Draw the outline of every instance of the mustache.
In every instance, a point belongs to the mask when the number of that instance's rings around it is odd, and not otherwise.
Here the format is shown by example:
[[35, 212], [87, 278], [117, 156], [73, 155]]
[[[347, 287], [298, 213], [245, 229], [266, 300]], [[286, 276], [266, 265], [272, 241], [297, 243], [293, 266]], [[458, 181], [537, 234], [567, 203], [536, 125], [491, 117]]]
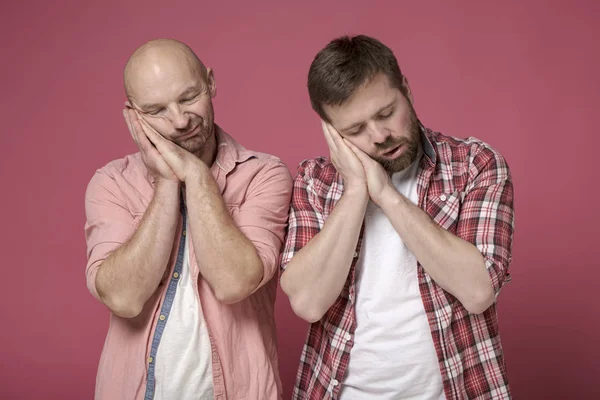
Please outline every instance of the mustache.
[[404, 144], [409, 143], [408, 139], [403, 137], [396, 139], [395, 139], [390, 136], [388, 136], [384, 142], [376, 144], [375, 147], [379, 150], [384, 151], [388, 151], [394, 148]]
[[176, 135], [180, 136], [184, 136], [190, 133], [198, 127], [202, 123], [198, 123], [193, 125], [191, 124], [188, 126], [182, 129], [176, 129]]

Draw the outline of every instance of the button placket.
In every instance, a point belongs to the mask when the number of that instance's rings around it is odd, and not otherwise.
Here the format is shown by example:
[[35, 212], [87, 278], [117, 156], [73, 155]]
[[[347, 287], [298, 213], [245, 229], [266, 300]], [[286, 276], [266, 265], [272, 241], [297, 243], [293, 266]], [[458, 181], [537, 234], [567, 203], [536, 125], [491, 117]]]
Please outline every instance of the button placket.
[[183, 255], [185, 251], [185, 234], [186, 212], [182, 203], [182, 209], [183, 223], [181, 236], [178, 251], [177, 258], [175, 262], [175, 271], [173, 271], [171, 279], [166, 289], [165, 297], [161, 308], [161, 312], [156, 323], [153, 335], [152, 344], [149, 357], [147, 358], [148, 368], [148, 375], [145, 393], [145, 398], [151, 398], [154, 396], [155, 380], [155, 371], [156, 355], [158, 351], [158, 346], [166, 325], [166, 322], [170, 313], [173, 299], [174, 299], [178, 284], [177, 280], [181, 277], [181, 271], [183, 260]]

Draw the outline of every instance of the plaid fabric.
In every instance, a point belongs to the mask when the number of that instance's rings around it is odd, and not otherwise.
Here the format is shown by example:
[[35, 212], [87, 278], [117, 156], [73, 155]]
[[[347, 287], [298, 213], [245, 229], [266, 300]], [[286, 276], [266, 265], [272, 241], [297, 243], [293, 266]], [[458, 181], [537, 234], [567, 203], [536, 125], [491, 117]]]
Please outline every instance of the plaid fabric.
[[[474, 138], [460, 140], [423, 128], [422, 142], [424, 151], [418, 174], [419, 207], [427, 212], [438, 225], [476, 246], [483, 254], [496, 297], [504, 284], [511, 280], [507, 270], [510, 263], [514, 224], [513, 201], [513, 187], [508, 166], [503, 157], [483, 142]], [[446, 399], [511, 399], [498, 328], [496, 304], [480, 315], [469, 314], [456, 298], [438, 286], [419, 264], [417, 268], [420, 292], [428, 319], [439, 363]], [[349, 275], [341, 294], [320, 321], [312, 324], [304, 347], [293, 395], [293, 399], [337, 399], [348, 364], [355, 326], [355, 267], [363, 236], [361, 232]], [[300, 163], [295, 181], [286, 242], [283, 252], [281, 266], [284, 270], [292, 257], [320, 231], [343, 191], [342, 179], [328, 158], [318, 158]]]

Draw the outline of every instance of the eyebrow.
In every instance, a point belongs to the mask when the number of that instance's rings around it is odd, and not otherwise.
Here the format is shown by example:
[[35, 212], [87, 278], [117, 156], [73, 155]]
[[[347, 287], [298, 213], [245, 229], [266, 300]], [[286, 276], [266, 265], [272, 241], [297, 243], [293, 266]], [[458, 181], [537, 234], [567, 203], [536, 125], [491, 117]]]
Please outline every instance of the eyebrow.
[[[392, 106], [396, 103], [397, 99], [394, 99], [389, 103], [377, 109], [374, 115], [377, 115], [386, 109], [390, 108]], [[345, 128], [338, 130], [341, 132], [347, 131], [362, 124], [364, 122], [362, 121], [355, 123]]]
[[[197, 86], [195, 84], [194, 86], [190, 86], [183, 91], [177, 98], [181, 98], [191, 94], [199, 90]], [[140, 109], [145, 110], [157, 108], [162, 106], [161, 104], [157, 104], [153, 103], [151, 104], [141, 104], [139, 105]]]
[[138, 107], [142, 110], [154, 109], [160, 107], [160, 105], [158, 104], [140, 104]]
[[180, 94], [179, 98], [185, 97], [200, 90], [199, 89], [196, 85], [189, 87]]

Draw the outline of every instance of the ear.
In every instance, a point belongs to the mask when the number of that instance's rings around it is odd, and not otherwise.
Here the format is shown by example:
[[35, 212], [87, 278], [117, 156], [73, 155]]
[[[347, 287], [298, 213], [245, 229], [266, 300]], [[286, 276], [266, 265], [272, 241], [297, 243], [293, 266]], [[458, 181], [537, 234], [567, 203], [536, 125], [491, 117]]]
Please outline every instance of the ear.
[[411, 102], [410, 103], [414, 105], [414, 99], [407, 79], [406, 76], [403, 76], [402, 83], [402, 85], [406, 94], [407, 99]]
[[216, 89], [216, 83], [213, 70], [211, 68], [207, 68], [207, 83], [208, 85], [211, 98], [215, 97], [217, 92]]

